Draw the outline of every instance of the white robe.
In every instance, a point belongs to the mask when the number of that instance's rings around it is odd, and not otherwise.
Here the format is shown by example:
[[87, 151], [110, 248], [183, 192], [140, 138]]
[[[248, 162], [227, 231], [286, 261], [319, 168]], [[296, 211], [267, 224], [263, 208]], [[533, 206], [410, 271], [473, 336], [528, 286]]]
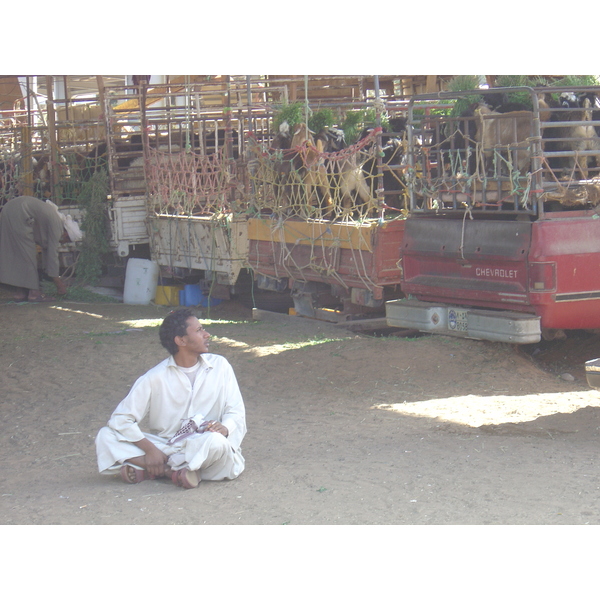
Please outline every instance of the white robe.
[[[243, 471], [245, 463], [240, 446], [246, 431], [245, 408], [233, 369], [224, 357], [212, 354], [202, 354], [200, 358], [201, 367], [196, 376], [193, 388], [188, 377], [177, 365], [172, 355], [151, 369], [136, 381], [126, 398], [119, 403], [109, 420], [107, 426], [101, 429], [96, 439], [96, 446], [99, 472], [114, 473], [129, 459], [145, 455], [134, 443], [146, 437], [169, 457], [167, 464], [176, 469], [184, 467], [193, 470], [199, 470], [201, 479], [210, 480], [233, 479]], [[191, 416], [198, 424], [206, 420], [220, 421], [229, 430], [228, 438], [217, 432], [195, 434], [172, 446], [166, 444], [181, 426], [183, 421]], [[149, 433], [144, 433], [140, 428], [140, 423], [147, 417]]]

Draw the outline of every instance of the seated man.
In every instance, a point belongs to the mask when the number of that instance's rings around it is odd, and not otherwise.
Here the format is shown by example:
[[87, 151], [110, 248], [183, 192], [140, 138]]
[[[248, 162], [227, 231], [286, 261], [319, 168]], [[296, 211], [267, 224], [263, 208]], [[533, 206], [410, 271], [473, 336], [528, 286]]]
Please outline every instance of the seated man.
[[[224, 357], [208, 353], [209, 335], [189, 308], [174, 310], [166, 317], [160, 327], [159, 334], [161, 343], [171, 355], [138, 379], [126, 397], [116, 408], [108, 422], [97, 435], [96, 444], [99, 472], [106, 473], [120, 472], [124, 482], [134, 483], [159, 477], [169, 477], [176, 485], [189, 489], [197, 487], [201, 479], [208, 480], [235, 479], [243, 471], [245, 463], [240, 448], [246, 429], [244, 403], [232, 367]], [[143, 433], [139, 423], [148, 416], [148, 428], [153, 433]]]

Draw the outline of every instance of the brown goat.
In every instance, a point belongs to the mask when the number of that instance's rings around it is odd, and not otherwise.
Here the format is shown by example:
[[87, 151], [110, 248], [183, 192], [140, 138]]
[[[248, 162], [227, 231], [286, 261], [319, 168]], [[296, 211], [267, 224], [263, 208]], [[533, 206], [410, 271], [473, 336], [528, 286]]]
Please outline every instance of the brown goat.
[[[332, 205], [331, 192], [326, 169], [322, 161], [323, 145], [321, 140], [315, 142], [313, 135], [304, 123], [299, 123], [295, 128], [291, 143], [291, 149], [297, 152], [293, 162], [295, 168], [301, 176], [305, 188], [307, 204], [311, 206], [320, 206], [326, 215], [329, 215]], [[317, 190], [322, 194], [320, 199]]]
[[501, 113], [492, 110], [485, 105], [481, 105], [475, 111], [477, 122], [476, 142], [483, 152], [485, 168], [489, 168], [489, 162], [493, 155], [495, 149], [501, 150], [505, 153], [511, 154], [515, 150], [516, 163], [515, 167], [522, 172], [529, 166], [531, 154], [529, 138], [533, 135], [533, 112], [525, 110]]

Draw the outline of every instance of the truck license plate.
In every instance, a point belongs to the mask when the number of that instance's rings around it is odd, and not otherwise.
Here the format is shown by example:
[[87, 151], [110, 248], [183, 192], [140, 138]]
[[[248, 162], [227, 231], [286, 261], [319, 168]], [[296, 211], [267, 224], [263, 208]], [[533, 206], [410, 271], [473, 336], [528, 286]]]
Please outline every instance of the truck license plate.
[[467, 310], [453, 309], [448, 309], [448, 326], [450, 330], [456, 331], [460, 331], [467, 332], [467, 316], [468, 312]]

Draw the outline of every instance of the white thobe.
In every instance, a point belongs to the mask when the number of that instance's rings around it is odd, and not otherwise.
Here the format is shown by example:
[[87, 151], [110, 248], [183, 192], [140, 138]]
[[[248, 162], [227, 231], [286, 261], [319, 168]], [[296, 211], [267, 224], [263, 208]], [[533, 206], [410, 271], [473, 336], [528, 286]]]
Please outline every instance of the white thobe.
[[[172, 355], [138, 378], [128, 394], [115, 409], [106, 426], [101, 429], [96, 439], [96, 446], [99, 472], [112, 473], [118, 471], [126, 460], [145, 455], [134, 443], [146, 437], [169, 457], [167, 464], [176, 469], [185, 467], [191, 470], [199, 470], [201, 479], [210, 480], [234, 479], [243, 471], [245, 463], [240, 446], [246, 431], [245, 408], [233, 369], [224, 357], [213, 354], [202, 354], [199, 360], [201, 364], [192, 388], [189, 378], [177, 365]], [[215, 420], [223, 424], [228, 430], [228, 438], [217, 432], [208, 432], [193, 435], [170, 447], [167, 443], [187, 418], [193, 418], [199, 424], [206, 420]], [[147, 417], [149, 433], [142, 432], [139, 424]]]

